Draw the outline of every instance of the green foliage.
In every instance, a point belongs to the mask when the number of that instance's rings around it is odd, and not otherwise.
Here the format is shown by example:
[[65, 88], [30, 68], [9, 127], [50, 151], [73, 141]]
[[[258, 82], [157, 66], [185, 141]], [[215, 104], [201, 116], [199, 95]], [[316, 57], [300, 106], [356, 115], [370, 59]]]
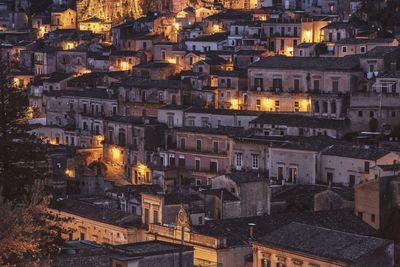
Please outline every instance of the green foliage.
[[3, 189], [3, 195], [7, 200], [22, 199], [29, 194], [29, 189], [37, 179], [44, 179], [47, 173], [48, 168], [48, 164], [46, 156], [46, 148], [38, 138], [31, 134], [32, 127], [27, 122], [30, 112], [28, 97], [26, 91], [14, 87], [10, 73], [10, 67], [4, 63], [0, 63], [0, 160], [0, 185]]

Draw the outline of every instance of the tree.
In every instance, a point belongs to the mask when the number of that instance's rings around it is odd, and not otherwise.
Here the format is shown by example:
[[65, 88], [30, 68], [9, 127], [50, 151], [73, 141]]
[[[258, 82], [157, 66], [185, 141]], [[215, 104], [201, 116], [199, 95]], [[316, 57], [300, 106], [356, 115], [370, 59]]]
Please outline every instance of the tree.
[[49, 200], [43, 193], [43, 187], [35, 185], [32, 189], [31, 198], [24, 201], [12, 201], [6, 200], [0, 195], [0, 231], [0, 266], [38, 266], [45, 261], [49, 259], [49, 256], [58, 251], [58, 246], [61, 245], [61, 228], [56, 220], [49, 221], [49, 215], [46, 210]]
[[35, 180], [46, 178], [48, 167], [46, 153], [46, 146], [34, 135], [30, 131], [34, 128], [26, 122], [31, 116], [32, 109], [29, 106], [27, 91], [15, 87], [10, 72], [11, 66], [1, 60], [0, 65], [0, 161], [0, 185], [3, 189], [3, 197], [9, 200], [23, 199], [29, 195], [29, 188], [34, 184]]
[[57, 238], [60, 237], [60, 230], [57, 230], [56, 223], [49, 224], [46, 209], [49, 197], [43, 185], [48, 174], [47, 145], [43, 144], [36, 136], [31, 133], [32, 127], [26, 122], [31, 116], [32, 110], [29, 106], [27, 91], [15, 87], [10, 72], [12, 65], [0, 59], [0, 215], [0, 266], [35, 266], [46, 256], [54, 251]]

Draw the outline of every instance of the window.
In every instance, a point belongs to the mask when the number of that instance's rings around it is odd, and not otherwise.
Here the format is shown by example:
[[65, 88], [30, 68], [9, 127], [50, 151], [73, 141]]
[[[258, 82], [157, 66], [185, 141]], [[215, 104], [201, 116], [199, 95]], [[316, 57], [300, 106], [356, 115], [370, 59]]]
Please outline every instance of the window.
[[282, 180], [283, 178], [283, 166], [278, 166], [278, 175], [277, 175], [279, 180]]
[[320, 81], [316, 79], [313, 81], [313, 89], [315, 90], [319, 90], [320, 84], [319, 83]]
[[366, 47], [365, 46], [361, 46], [360, 49], [361, 53], [365, 53], [366, 51]]
[[299, 91], [300, 89], [300, 80], [298, 79], [294, 79], [294, 89], [295, 91]]
[[354, 187], [355, 181], [355, 175], [349, 175], [349, 187]]
[[362, 117], [363, 115], [363, 111], [359, 110], [358, 113], [358, 117]]
[[337, 93], [339, 88], [339, 82], [337, 81], [332, 81], [332, 92]]
[[218, 163], [215, 161], [211, 161], [210, 164], [210, 172], [217, 172], [218, 170]]
[[174, 116], [172, 115], [168, 115], [167, 119], [167, 123], [168, 127], [172, 128], [173, 126], [174, 128]]
[[235, 161], [236, 169], [241, 169], [243, 161], [243, 154], [241, 153], [236, 153], [236, 157]]
[[279, 112], [280, 107], [280, 103], [279, 100], [275, 100], [275, 111], [278, 112]]
[[262, 259], [261, 262], [261, 267], [271, 267], [271, 261], [268, 259]]
[[299, 112], [299, 103], [300, 102], [296, 101], [294, 103], [294, 110], [295, 112]]
[[255, 78], [254, 81], [254, 85], [256, 90], [263, 90], [263, 78]]
[[183, 149], [184, 151], [185, 147], [185, 139], [183, 138], [181, 138], [180, 145], [181, 145], [181, 149]]
[[146, 208], [144, 210], [144, 222], [145, 224], [149, 224], [149, 210], [150, 209]]
[[371, 214], [371, 222], [375, 222], [375, 214]]
[[363, 217], [363, 213], [361, 212], [357, 212], [357, 216], [362, 219]]
[[369, 173], [370, 166], [370, 162], [369, 161], [365, 161], [364, 164], [364, 171], [367, 173]]
[[80, 236], [80, 240], [85, 240], [85, 233], [82, 233], [81, 231]]
[[202, 143], [201, 145], [201, 140], [197, 140], [196, 143], [196, 149], [199, 153], [200, 152], [202, 148], [201, 149]]
[[374, 111], [370, 111], [370, 116], [371, 118], [374, 117]]
[[153, 223], [157, 224], [158, 222], [159, 224], [158, 212], [159, 211], [155, 210], [153, 212]]
[[288, 182], [292, 183], [296, 183], [297, 175], [297, 168], [293, 167], [290, 167], [289, 169], [289, 173]]
[[392, 117], [395, 117], [396, 116], [396, 112], [394, 111], [392, 111], [391, 114]]
[[369, 66], [369, 70], [370, 72], [374, 72], [375, 70], [375, 65], [374, 64], [370, 64]]
[[277, 267], [286, 267], [286, 264], [284, 263], [277, 263]]
[[347, 52], [347, 46], [342, 46], [342, 52], [345, 53]]
[[333, 173], [331, 172], [327, 172], [327, 182], [328, 184], [332, 184], [333, 180]]
[[213, 151], [214, 153], [218, 153], [219, 151], [219, 142], [217, 141], [213, 141]]
[[258, 169], [259, 167], [259, 155], [257, 154], [252, 154], [252, 169]]
[[181, 168], [185, 168], [186, 164], [185, 163], [185, 158], [181, 157], [180, 159], [179, 157], [178, 166]]
[[196, 171], [200, 171], [200, 159], [195, 159], [195, 169]]
[[281, 91], [282, 89], [282, 79], [280, 78], [274, 78], [273, 81], [273, 90], [277, 91]]

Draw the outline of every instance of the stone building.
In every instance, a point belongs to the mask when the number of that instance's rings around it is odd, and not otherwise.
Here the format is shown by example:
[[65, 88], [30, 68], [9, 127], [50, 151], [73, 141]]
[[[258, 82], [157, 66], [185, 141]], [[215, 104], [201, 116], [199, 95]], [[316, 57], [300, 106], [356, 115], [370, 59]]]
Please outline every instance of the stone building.
[[[387, 266], [393, 266], [394, 262], [394, 246], [393, 241], [366, 236], [336, 231], [321, 227], [308, 225], [300, 223], [290, 223], [260, 238], [253, 243], [253, 267], [272, 266], [294, 266], [299, 265], [328, 267], [331, 266]], [[324, 244], [329, 244], [329, 248], [324, 248]]]
[[[232, 172], [234, 173], [220, 175], [211, 179], [211, 187], [214, 189], [224, 188], [237, 197], [240, 201], [240, 217], [261, 215], [270, 213], [270, 200], [271, 194], [269, 188], [269, 182], [264, 175], [256, 172]], [[216, 216], [218, 218], [222, 218], [221, 214], [226, 211], [221, 211], [221, 213]]]
[[[180, 243], [183, 231], [184, 244], [189, 245], [194, 247], [194, 265], [204, 267], [208, 266], [237, 267], [247, 266], [248, 260], [252, 253], [252, 242], [257, 239], [289, 223], [294, 222], [320, 226], [338, 231], [342, 231], [357, 234], [357, 236], [368, 235], [376, 235], [374, 229], [352, 214], [347, 211], [323, 211], [319, 212], [290, 213], [282, 214], [273, 214], [269, 216], [257, 216], [237, 218], [221, 220], [214, 220], [206, 221], [204, 225], [192, 225], [186, 213], [180, 212], [177, 217], [174, 227], [165, 225], [150, 224], [147, 238], [152, 240], [156, 239], [172, 243]], [[260, 259], [255, 256], [254, 259]]]
[[71, 240], [86, 240], [100, 243], [117, 244], [124, 244], [143, 241], [145, 240], [145, 230], [140, 228], [140, 218], [121, 211], [104, 206], [104, 204], [97, 205], [85, 201], [72, 199], [66, 199], [59, 202], [49, 209], [50, 214], [57, 216], [62, 219], [66, 219], [61, 226], [66, 232], [63, 237], [63, 238]]
[[76, 4], [77, 8], [77, 20], [80, 22], [89, 19], [93, 17], [97, 17], [101, 19], [107, 23], [112, 23], [117, 24], [127, 17], [132, 18], [136, 18], [141, 16], [141, 10], [138, 1], [131, 0], [127, 1], [120, 0], [118, 1], [108, 1], [86, 0], [78, 0]]
[[353, 186], [366, 181], [370, 180], [370, 168], [379, 165], [383, 165], [392, 164], [400, 161], [399, 153], [380, 148], [354, 146], [334, 145], [329, 147], [321, 153], [320, 166], [320, 182], [346, 185]]
[[50, 27], [52, 32], [53, 31], [59, 29], [76, 29], [77, 27], [77, 12], [74, 10], [70, 8], [64, 7], [66, 8], [59, 8], [57, 7], [52, 10], [51, 15], [51, 23]]
[[383, 176], [378, 178], [356, 186], [355, 189], [355, 206], [354, 210], [355, 214], [361, 218], [362, 220], [378, 230], [386, 232], [388, 234], [393, 234], [393, 239], [397, 239], [398, 235], [395, 229], [393, 232], [393, 227], [399, 223], [396, 213], [400, 210], [400, 190], [399, 192], [400, 179], [398, 175], [393, 176]]

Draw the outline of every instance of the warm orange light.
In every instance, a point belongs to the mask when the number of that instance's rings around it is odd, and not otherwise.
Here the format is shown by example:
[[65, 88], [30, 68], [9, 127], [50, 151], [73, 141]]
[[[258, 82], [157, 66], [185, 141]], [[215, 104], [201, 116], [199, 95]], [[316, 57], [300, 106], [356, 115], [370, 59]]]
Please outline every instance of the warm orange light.
[[132, 68], [132, 64], [129, 63], [125, 61], [122, 61], [120, 64], [119, 69], [123, 71], [127, 71], [131, 69]]
[[66, 42], [64, 46], [64, 49], [67, 50], [74, 49], [75, 48], [75, 44], [72, 42]]
[[67, 169], [66, 168], [65, 173], [67, 176], [73, 178], [71, 177], [75, 177], [75, 171], [71, 169]]
[[304, 30], [303, 38], [303, 42], [308, 42], [306, 43], [312, 42], [312, 31], [310, 30], [306, 30], [305, 32]]
[[86, 74], [93, 72], [89, 69], [84, 68], [78, 71], [80, 72], [77, 74], [81, 75]]
[[230, 109], [238, 110], [239, 108], [239, 99], [235, 98], [232, 98], [230, 101], [230, 105], [231, 103]]
[[214, 24], [212, 28], [212, 32], [215, 33], [221, 32], [221, 28], [220, 25], [216, 24]]
[[118, 163], [122, 163], [122, 155], [121, 150], [115, 147], [112, 147], [111, 150], [112, 157], [113, 161]]

